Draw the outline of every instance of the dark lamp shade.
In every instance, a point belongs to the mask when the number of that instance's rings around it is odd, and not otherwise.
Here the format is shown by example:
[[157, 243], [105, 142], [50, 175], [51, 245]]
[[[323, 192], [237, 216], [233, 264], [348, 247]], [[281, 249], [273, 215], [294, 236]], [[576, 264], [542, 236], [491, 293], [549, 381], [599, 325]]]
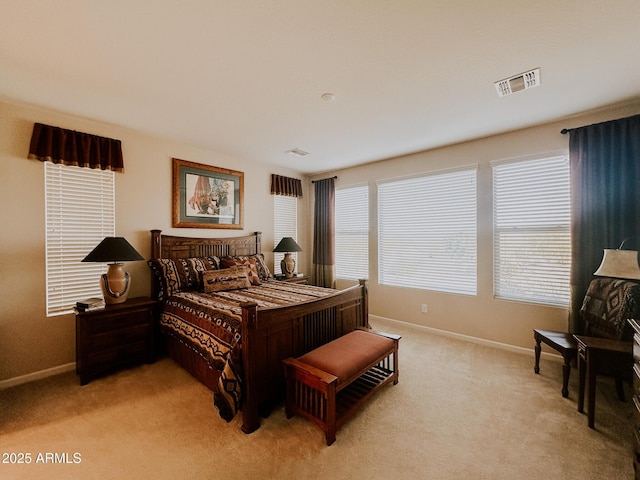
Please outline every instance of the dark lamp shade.
[[292, 237], [283, 237], [273, 251], [276, 252], [301, 252], [302, 250], [301, 248], [295, 241]]
[[134, 261], [145, 260], [124, 237], [105, 237], [81, 262], [113, 262]]

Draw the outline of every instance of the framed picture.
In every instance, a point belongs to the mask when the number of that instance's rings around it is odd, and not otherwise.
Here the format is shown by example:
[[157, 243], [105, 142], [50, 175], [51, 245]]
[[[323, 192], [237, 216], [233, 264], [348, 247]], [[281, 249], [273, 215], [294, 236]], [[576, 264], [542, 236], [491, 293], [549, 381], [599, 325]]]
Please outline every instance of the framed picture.
[[173, 158], [173, 227], [243, 229], [243, 202], [244, 176], [243, 172], [210, 166]]

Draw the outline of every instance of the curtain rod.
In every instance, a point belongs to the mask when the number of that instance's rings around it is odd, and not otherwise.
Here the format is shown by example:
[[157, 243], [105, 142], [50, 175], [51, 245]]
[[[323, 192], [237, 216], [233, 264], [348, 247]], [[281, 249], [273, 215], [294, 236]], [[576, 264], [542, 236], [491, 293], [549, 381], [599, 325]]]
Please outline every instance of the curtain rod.
[[[589, 125], [587, 125], [587, 127], [591, 127], [604, 124], [616, 122], [622, 120], [627, 120], [636, 117], [640, 117], [640, 115], [639, 114], [635, 114], [630, 116], [618, 119], [610, 120], [596, 123]], [[584, 128], [585, 126], [581, 127], [579, 127], [567, 129], [567, 128], [562, 129], [560, 133], [564, 135], [580, 128]]]
[[311, 183], [315, 183], [321, 181], [331, 179], [335, 179], [339, 178], [336, 176], [332, 176], [334, 177], [329, 177], [324, 179], [316, 180], [312, 180]]

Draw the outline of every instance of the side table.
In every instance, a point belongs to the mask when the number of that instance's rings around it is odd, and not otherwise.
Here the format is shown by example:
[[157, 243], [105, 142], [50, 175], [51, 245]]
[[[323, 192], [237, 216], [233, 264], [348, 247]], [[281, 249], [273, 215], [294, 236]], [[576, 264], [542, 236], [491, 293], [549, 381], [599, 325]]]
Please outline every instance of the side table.
[[604, 361], [619, 370], [620, 374], [616, 376], [616, 384], [619, 398], [624, 401], [624, 393], [622, 389], [622, 379], [625, 369], [631, 370], [632, 360], [632, 342], [574, 335], [577, 343], [577, 354], [579, 378], [578, 411], [583, 414], [584, 408], [585, 376], [587, 380], [587, 399], [588, 403], [587, 410], [589, 428], [594, 428], [596, 389], [596, 375], [598, 367]]
[[290, 277], [288, 278], [283, 276], [279, 276], [275, 277], [277, 279], [276, 280], [293, 283], [302, 284], [308, 284], [309, 278], [309, 276], [305, 275], [301, 276], [296, 276]]
[[151, 363], [155, 360], [154, 343], [155, 332], [154, 325], [154, 312], [157, 302], [147, 297], [129, 298], [125, 303], [108, 305], [104, 309], [82, 312], [76, 310], [76, 370], [80, 377], [80, 384], [84, 385], [97, 376], [123, 366], [143, 362]]

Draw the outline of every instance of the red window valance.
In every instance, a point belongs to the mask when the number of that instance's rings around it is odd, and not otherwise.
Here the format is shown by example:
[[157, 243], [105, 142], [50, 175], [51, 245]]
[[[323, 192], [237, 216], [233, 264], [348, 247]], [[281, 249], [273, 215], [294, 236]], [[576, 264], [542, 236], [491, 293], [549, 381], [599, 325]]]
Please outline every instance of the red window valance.
[[35, 123], [33, 129], [28, 158], [43, 161], [48, 161], [58, 164], [70, 165], [82, 167], [97, 168], [122, 172], [124, 170], [121, 141], [56, 127]]
[[271, 177], [271, 193], [277, 195], [300, 197], [303, 197], [301, 180], [299, 179], [272, 174]]

